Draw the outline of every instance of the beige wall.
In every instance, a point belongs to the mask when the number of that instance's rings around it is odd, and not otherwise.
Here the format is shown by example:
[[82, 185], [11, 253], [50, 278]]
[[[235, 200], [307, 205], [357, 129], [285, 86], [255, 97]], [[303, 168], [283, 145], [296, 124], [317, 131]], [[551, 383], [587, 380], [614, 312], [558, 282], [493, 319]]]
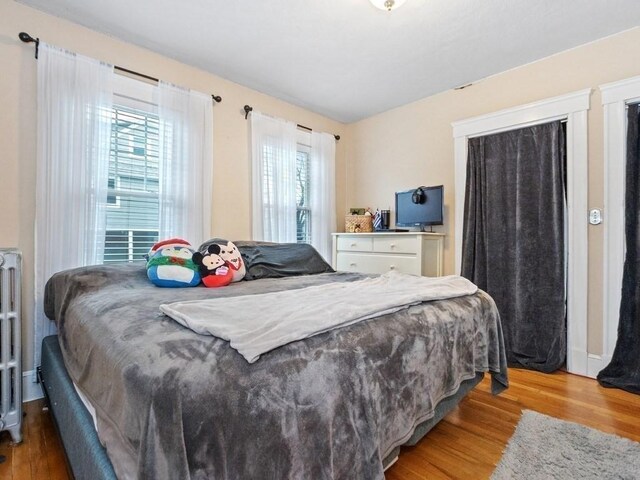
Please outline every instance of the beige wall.
[[[631, 30], [480, 81], [463, 90], [444, 92], [350, 125], [347, 131], [347, 157], [349, 161], [347, 175], [347, 204], [357, 206], [386, 207], [394, 203], [394, 191], [422, 185], [445, 184], [445, 225], [433, 229], [448, 234], [445, 246], [445, 273], [454, 273], [454, 154], [451, 122], [587, 88], [594, 88], [588, 119], [589, 125], [589, 206], [603, 208], [603, 111], [598, 85], [634, 76], [640, 75], [640, 28]], [[599, 354], [602, 350], [602, 298], [603, 226], [589, 226], [589, 281], [588, 322], [588, 348], [590, 353]]]
[[[221, 95], [224, 101], [214, 106], [214, 186], [212, 235], [235, 239], [250, 238], [250, 179], [248, 145], [248, 124], [242, 113], [242, 106], [249, 104], [264, 112], [300, 123], [316, 130], [345, 135], [344, 125], [308, 111], [141, 48], [128, 44], [8, 0], [0, 0], [0, 202], [0, 247], [19, 247], [24, 253], [24, 279], [23, 364], [25, 371], [32, 368], [32, 347], [33, 247], [35, 202], [36, 102], [36, 63], [33, 46], [19, 42], [18, 33], [23, 30], [52, 44], [203, 92]], [[345, 208], [345, 141], [337, 142], [337, 208], [340, 216]]]

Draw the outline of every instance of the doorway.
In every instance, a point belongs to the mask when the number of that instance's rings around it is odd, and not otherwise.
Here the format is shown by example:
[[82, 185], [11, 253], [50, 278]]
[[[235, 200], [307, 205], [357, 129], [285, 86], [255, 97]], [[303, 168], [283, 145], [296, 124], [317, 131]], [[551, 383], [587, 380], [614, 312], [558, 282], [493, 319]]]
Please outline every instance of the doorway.
[[468, 145], [470, 138], [488, 135], [556, 121], [566, 121], [567, 211], [566, 219], [567, 231], [567, 360], [566, 367], [569, 372], [587, 376], [588, 366], [587, 339], [587, 303], [588, 273], [587, 214], [587, 112], [589, 108], [591, 88], [581, 91], [453, 123], [455, 166], [455, 243], [456, 273], [460, 273], [462, 254], [462, 243]]

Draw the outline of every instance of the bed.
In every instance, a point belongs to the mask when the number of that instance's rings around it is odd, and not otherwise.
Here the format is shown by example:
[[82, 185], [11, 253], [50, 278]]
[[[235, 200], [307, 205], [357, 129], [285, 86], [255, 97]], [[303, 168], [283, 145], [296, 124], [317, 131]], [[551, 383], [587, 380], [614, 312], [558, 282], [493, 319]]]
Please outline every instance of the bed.
[[300, 478], [347, 478], [380, 479], [401, 445], [414, 444], [489, 372], [494, 394], [507, 387], [507, 371], [499, 316], [492, 298], [482, 291], [467, 296], [424, 303], [285, 345], [262, 355], [256, 363], [249, 363], [222, 339], [193, 332], [160, 313], [159, 305], [167, 302], [252, 295], [362, 280], [363, 275], [339, 272], [266, 278], [239, 282], [223, 288], [160, 289], [150, 284], [140, 264], [85, 267], [56, 274], [46, 285], [45, 312], [57, 323], [58, 335], [44, 340], [41, 378], [75, 478], [219, 478], [223, 479]]

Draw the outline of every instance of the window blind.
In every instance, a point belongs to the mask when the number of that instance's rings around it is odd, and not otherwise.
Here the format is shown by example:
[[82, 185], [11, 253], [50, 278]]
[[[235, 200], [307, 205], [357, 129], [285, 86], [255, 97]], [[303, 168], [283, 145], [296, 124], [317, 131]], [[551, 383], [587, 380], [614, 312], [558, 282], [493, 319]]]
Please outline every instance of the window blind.
[[104, 263], [128, 261], [141, 261], [152, 245], [158, 241], [159, 219], [159, 163], [158, 159], [159, 141], [159, 123], [157, 115], [140, 110], [120, 105], [114, 105], [112, 116], [111, 155], [110, 153], [106, 224]]

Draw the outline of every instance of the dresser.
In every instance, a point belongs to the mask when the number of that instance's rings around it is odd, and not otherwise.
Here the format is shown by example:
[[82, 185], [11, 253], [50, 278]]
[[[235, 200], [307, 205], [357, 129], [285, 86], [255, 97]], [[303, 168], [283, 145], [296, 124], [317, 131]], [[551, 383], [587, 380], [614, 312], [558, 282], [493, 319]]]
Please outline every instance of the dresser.
[[428, 276], [443, 276], [443, 264], [444, 234], [438, 233], [406, 232], [386, 232], [382, 233], [333, 233], [333, 246], [332, 265], [335, 270], [342, 271], [370, 273], [384, 273], [391, 270], [409, 274]]

